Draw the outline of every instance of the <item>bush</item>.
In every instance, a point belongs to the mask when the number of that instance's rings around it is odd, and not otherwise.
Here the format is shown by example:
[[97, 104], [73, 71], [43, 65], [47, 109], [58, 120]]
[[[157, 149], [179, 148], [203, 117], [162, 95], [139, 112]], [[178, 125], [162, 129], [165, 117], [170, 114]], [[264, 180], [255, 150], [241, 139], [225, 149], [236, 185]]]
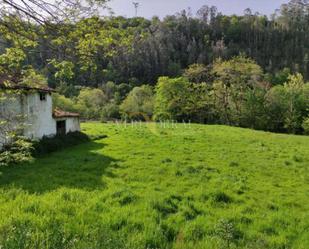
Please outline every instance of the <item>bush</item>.
[[106, 95], [101, 89], [94, 88], [82, 88], [79, 95], [76, 99], [76, 106], [78, 111], [81, 115], [82, 118], [88, 119], [99, 120], [101, 115], [102, 108], [106, 105], [108, 101]]
[[146, 85], [144, 85], [140, 87], [135, 87], [128, 95], [120, 106], [120, 110], [123, 115], [124, 118], [133, 119], [148, 121], [150, 120], [153, 114], [154, 102], [154, 95], [153, 91], [151, 87]]
[[52, 97], [53, 103], [53, 109], [57, 108], [61, 108], [59, 109], [64, 110], [72, 112], [78, 112], [78, 109], [74, 101], [71, 99], [57, 93], [53, 93]]
[[44, 137], [39, 141], [35, 142], [33, 146], [34, 148], [34, 155], [36, 156], [44, 154], [53, 152], [59, 150], [82, 143], [90, 141], [90, 139], [86, 134], [79, 132], [72, 132], [65, 135], [57, 135], [54, 137]]
[[5, 146], [0, 154], [0, 166], [8, 166], [14, 164], [31, 161], [32, 157], [31, 155], [33, 150], [32, 143], [26, 140], [25, 138], [21, 137], [17, 137], [17, 138], [14, 142], [9, 145]]
[[121, 117], [120, 113], [119, 112], [119, 106], [117, 104], [113, 103], [108, 103], [102, 108], [101, 117], [101, 121], [106, 121], [114, 119], [120, 119]]
[[81, 132], [72, 132], [65, 135], [57, 135], [54, 137], [44, 137], [38, 141], [30, 141], [22, 137], [18, 137], [14, 142], [9, 145], [6, 145], [0, 153], [0, 166], [8, 166], [14, 164], [31, 161], [33, 157], [53, 152], [72, 146], [87, 142], [91, 140], [97, 140], [102, 139], [106, 137], [106, 135], [101, 135], [97, 136], [89, 137], [85, 134]]
[[160, 77], [157, 84], [156, 88], [156, 92], [154, 108], [154, 118], [156, 121], [165, 120], [169, 120], [171, 119], [181, 121], [186, 118], [187, 114], [188, 99], [188, 95], [190, 86], [190, 82], [185, 78], [177, 78], [173, 79], [168, 77]]
[[230, 248], [232, 243], [234, 243], [242, 237], [243, 237], [243, 235], [235, 226], [231, 221], [224, 219], [220, 219], [216, 225], [215, 228], [215, 235], [225, 244], [224, 248]]
[[302, 126], [304, 130], [304, 133], [307, 135], [309, 135], [309, 117], [307, 117], [303, 122]]

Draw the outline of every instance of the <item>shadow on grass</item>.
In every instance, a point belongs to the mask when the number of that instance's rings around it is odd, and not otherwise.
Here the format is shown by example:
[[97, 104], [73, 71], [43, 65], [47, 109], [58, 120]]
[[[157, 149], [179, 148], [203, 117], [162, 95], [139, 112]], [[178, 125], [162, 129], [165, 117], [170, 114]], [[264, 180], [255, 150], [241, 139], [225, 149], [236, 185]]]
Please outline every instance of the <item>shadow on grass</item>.
[[94, 141], [69, 148], [59, 152], [52, 153], [40, 158], [36, 158], [33, 163], [18, 165], [1, 169], [2, 174], [0, 176], [0, 187], [5, 188], [12, 188], [10, 187], [20, 188], [31, 193], [43, 193], [63, 187], [82, 189], [89, 190], [101, 189], [105, 187], [103, 176], [113, 177], [113, 176], [110, 170], [117, 165], [117, 160], [103, 155], [101, 150], [103, 149], [105, 145], [102, 140], [94, 142]]

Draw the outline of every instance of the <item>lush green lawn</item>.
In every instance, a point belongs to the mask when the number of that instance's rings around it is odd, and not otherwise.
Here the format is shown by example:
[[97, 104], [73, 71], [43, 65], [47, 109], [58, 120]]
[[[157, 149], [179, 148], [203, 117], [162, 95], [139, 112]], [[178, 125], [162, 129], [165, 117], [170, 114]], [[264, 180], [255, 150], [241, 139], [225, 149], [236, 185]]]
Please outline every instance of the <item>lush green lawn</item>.
[[58, 249], [67, 248], [130, 248], [134, 249], [145, 248], [229, 248], [282, 249], [286, 248], [301, 249], [309, 249], [309, 137], [281, 135], [221, 126], [183, 125], [164, 127], [154, 124], [142, 125], [138, 127], [119, 125], [87, 123], [83, 125], [83, 130], [89, 134], [107, 134], [107, 138], [81, 145], [37, 159], [31, 164], [1, 169], [0, 184], [0, 248], [54, 248]]

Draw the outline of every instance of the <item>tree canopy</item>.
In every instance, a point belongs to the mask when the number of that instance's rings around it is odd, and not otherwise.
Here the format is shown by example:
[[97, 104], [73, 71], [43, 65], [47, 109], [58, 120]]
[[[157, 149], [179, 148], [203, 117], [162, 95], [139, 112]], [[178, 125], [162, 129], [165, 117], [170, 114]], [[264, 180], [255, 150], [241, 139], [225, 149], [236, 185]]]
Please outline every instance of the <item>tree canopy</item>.
[[[129, 18], [119, 16], [101, 17], [96, 11], [106, 7], [106, 0], [91, 0], [87, 1], [67, 0], [56, 6], [52, 1], [34, 1], [0, 1], [2, 9], [0, 20], [0, 83], [15, 84], [46, 84], [57, 89], [58, 93], [54, 95], [54, 103], [59, 107], [80, 112], [83, 118], [104, 120], [126, 118], [133, 113], [143, 113], [157, 120], [167, 119], [190, 121], [204, 123], [219, 123], [281, 132], [302, 133], [307, 126], [308, 112], [308, 89], [309, 69], [309, 4], [307, 0], [293, 0], [283, 5], [270, 17], [255, 13], [249, 9], [245, 10], [243, 15], [223, 15], [213, 6], [202, 6], [195, 15], [186, 11], [160, 18], [145, 19], [141, 17]], [[139, 115], [134, 118], [142, 119]]]

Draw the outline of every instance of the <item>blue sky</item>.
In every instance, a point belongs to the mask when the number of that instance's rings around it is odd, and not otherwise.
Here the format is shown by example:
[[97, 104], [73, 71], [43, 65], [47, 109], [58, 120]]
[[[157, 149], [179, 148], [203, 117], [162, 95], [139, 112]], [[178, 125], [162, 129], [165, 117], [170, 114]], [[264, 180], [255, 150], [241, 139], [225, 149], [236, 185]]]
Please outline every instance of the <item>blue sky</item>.
[[282, 3], [287, 3], [289, 0], [111, 0], [109, 5], [113, 10], [116, 15], [122, 15], [127, 17], [131, 17], [135, 15], [135, 11], [132, 2], [139, 2], [140, 6], [138, 11], [138, 15], [143, 17], [150, 18], [155, 15], [162, 17], [168, 14], [173, 14], [189, 7], [191, 7], [193, 15], [202, 5], [214, 5], [218, 7], [218, 10], [224, 14], [242, 14], [244, 9], [249, 7], [255, 12], [257, 11], [263, 14], [269, 15], [275, 11], [275, 9], [279, 8]]

